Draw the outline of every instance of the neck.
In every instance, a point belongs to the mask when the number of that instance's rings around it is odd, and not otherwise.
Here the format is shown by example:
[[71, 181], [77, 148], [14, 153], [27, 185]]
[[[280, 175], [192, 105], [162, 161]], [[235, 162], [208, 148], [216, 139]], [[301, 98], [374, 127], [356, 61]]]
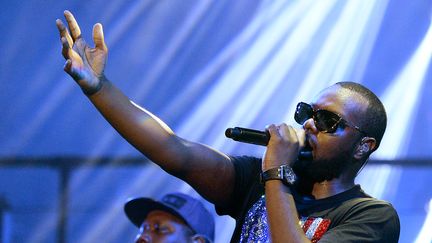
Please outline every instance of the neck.
[[329, 181], [325, 181], [317, 183], [314, 183], [313, 187], [312, 188], [312, 194], [315, 198], [316, 199], [321, 199], [325, 198], [341, 193], [350, 189], [354, 186], [354, 180], [345, 180], [338, 178], [336, 178]]

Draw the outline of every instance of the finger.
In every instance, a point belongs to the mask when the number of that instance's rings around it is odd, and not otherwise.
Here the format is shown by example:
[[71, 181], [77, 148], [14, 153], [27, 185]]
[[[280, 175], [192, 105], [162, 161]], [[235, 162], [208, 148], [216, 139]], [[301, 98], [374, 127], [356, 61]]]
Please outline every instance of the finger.
[[266, 125], [266, 130], [269, 132], [270, 136], [270, 138], [280, 137], [280, 136], [277, 126], [275, 124], [271, 124], [267, 126]]
[[69, 59], [70, 57], [70, 53], [71, 49], [69, 44], [65, 37], [63, 37], [61, 38], [62, 48], [62, 54], [65, 59]]
[[298, 137], [296, 132], [294, 128], [292, 126], [288, 126], [288, 125], [284, 123], [277, 126], [278, 129], [277, 130], [279, 133], [281, 138], [285, 141], [297, 142], [298, 141]]
[[281, 124], [279, 127], [279, 131], [281, 135], [282, 138], [286, 141], [297, 143], [298, 139], [297, 135], [293, 127], [286, 124]]
[[280, 124], [278, 127], [278, 131], [280, 132], [281, 136], [285, 137], [286, 136], [290, 136], [290, 131], [289, 127], [285, 124]]
[[64, 10], [64, 15], [68, 24], [70, 33], [73, 40], [75, 41], [81, 37], [81, 31], [77, 22], [74, 17], [70, 11], [66, 10], [65, 12]]
[[289, 126], [285, 124], [287, 135], [292, 142], [298, 142], [299, 140], [298, 136], [297, 135], [296, 130], [291, 126]]
[[57, 19], [56, 22], [57, 27], [59, 31], [60, 35], [61, 38], [65, 37], [69, 44], [69, 46], [71, 46], [73, 45], [73, 41], [66, 27], [60, 19]]
[[304, 129], [294, 129], [299, 141], [299, 145], [302, 149], [305, 145], [306, 141], [306, 134]]
[[98, 49], [105, 50], [106, 52], [107, 48], [104, 39], [103, 28], [101, 24], [99, 23], [98, 23], [94, 25], [93, 30], [93, 38], [95, 45], [96, 48]]

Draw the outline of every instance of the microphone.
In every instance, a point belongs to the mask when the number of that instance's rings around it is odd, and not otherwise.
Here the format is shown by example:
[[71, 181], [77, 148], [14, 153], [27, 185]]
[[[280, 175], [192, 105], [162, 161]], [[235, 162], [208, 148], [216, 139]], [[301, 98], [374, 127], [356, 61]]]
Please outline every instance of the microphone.
[[235, 128], [230, 128], [226, 129], [225, 133], [226, 137], [230, 138], [236, 141], [253, 144], [264, 146], [267, 146], [268, 143], [270, 138], [270, 134], [266, 131], [260, 131], [246, 128], [234, 127]]
[[[235, 128], [230, 128], [226, 129], [225, 134], [225, 136], [239, 142], [247, 143], [264, 146], [267, 146], [270, 138], [270, 135], [268, 131], [262, 131], [245, 128], [237, 127], [233, 127]], [[300, 151], [298, 157], [299, 159], [304, 160], [312, 160], [313, 156], [311, 151]]]

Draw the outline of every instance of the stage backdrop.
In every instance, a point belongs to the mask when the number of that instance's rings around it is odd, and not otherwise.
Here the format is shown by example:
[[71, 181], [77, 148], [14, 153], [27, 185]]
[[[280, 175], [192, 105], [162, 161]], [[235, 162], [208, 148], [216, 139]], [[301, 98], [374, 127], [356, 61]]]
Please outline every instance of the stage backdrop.
[[[33, 0], [15, 1], [2, 0], [0, 12], [0, 157], [6, 161], [12, 158], [28, 158], [33, 166], [0, 166], [0, 196], [9, 207], [1, 207], [5, 212], [2, 234], [5, 242], [59, 242], [63, 236], [67, 242], [132, 242], [136, 229], [127, 221], [121, 209], [128, 197], [143, 196], [157, 197], [166, 192], [183, 191], [198, 196], [189, 186], [166, 174], [141, 155], [110, 127], [85, 97], [71, 78], [63, 72], [64, 61], [55, 20], [63, 17], [63, 10], [68, 9], [74, 13], [86, 41], [92, 44], [91, 31], [94, 23], [102, 22], [109, 51], [106, 76], [123, 90], [134, 102], [147, 108], [166, 122], [180, 136], [210, 145], [228, 154], [245, 154], [261, 156], [263, 148], [229, 141], [224, 135], [225, 128], [236, 126], [264, 129], [267, 124], [284, 122], [296, 126], [292, 115], [298, 101], [310, 101], [319, 90], [335, 82], [349, 80], [364, 84], [381, 97], [388, 111], [388, 128], [380, 149], [372, 159], [393, 161], [407, 160], [418, 165], [373, 165], [363, 170], [357, 181], [372, 195], [392, 202], [399, 212], [402, 226], [401, 242], [431, 242], [431, 231], [426, 231], [430, 201], [432, 197], [431, 183], [432, 135], [432, 29], [431, 20], [432, 2], [428, 0], [353, 0], [293, 1], [209, 0], [75, 1]], [[228, 242], [234, 223], [229, 217], [217, 217], [211, 205], [207, 204], [217, 220], [217, 242]], [[95, 167], [68, 167], [66, 176], [63, 169], [74, 158], [85, 164], [98, 157], [113, 158], [110, 163]], [[143, 163], [124, 166], [117, 164], [124, 157], [142, 158]], [[59, 230], [59, 211], [68, 213], [61, 221], [64, 228]], [[50, 163], [58, 157], [58, 166], [45, 166], [46, 159]], [[67, 207], [61, 210], [61, 199], [67, 199]], [[62, 183], [62, 178], [68, 178], [67, 183]]]

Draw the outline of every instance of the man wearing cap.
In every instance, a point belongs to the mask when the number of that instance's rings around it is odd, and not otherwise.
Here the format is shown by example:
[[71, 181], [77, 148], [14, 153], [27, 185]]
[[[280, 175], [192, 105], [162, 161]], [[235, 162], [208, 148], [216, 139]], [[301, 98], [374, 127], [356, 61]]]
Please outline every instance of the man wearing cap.
[[157, 201], [150, 198], [136, 198], [129, 201], [125, 204], [124, 209], [127, 216], [133, 224], [139, 227], [140, 231], [136, 239], [136, 243], [151, 242], [175, 242], [179, 243], [188, 242], [196, 242], [201, 243], [214, 241], [214, 231], [215, 225], [213, 217], [200, 201], [192, 197], [182, 193], [171, 193], [163, 196], [161, 200]]

